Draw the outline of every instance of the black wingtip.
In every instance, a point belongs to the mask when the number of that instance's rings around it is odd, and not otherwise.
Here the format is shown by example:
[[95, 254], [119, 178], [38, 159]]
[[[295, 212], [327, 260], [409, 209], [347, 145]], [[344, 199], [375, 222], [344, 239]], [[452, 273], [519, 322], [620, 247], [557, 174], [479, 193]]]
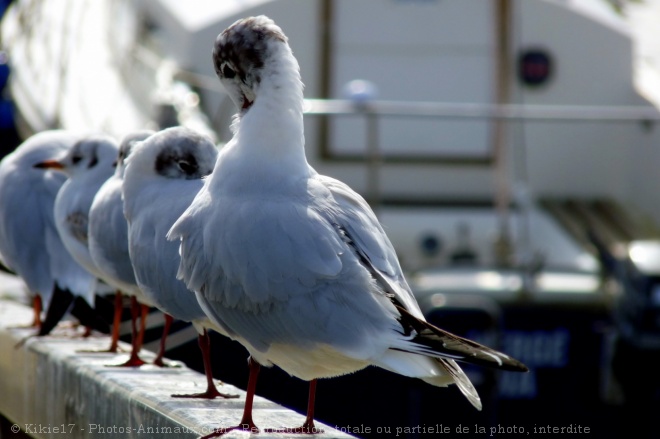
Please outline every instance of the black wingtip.
[[528, 372], [529, 368], [524, 363], [505, 354], [471, 340], [461, 337], [439, 328], [426, 321], [417, 318], [400, 305], [395, 305], [401, 314], [400, 322], [407, 333], [417, 332], [412, 342], [421, 348], [426, 355], [432, 356], [436, 354], [441, 357], [448, 358], [481, 366], [515, 372]]
[[110, 324], [104, 320], [100, 313], [89, 305], [85, 299], [79, 296], [76, 296], [73, 301], [73, 306], [70, 312], [70, 314], [74, 317], [84, 326], [103, 333], [108, 334], [110, 331]]
[[[515, 372], [529, 372], [529, 368], [525, 364], [518, 360], [513, 358], [506, 355], [502, 362], [502, 366], [496, 366], [498, 369], [503, 370]], [[482, 346], [486, 349], [492, 349], [484, 346]], [[505, 355], [504, 353], [500, 355]], [[477, 342], [472, 342], [475, 343]]]
[[70, 291], [62, 289], [57, 286], [55, 286], [45, 317], [37, 334], [39, 336], [44, 336], [49, 334], [61, 320], [66, 313], [74, 299], [74, 295]]
[[83, 325], [90, 328], [103, 333], [110, 333], [110, 324], [104, 314], [92, 307], [81, 296], [76, 296], [67, 289], [63, 289], [56, 285], [44, 319], [37, 335], [42, 336], [48, 335], [57, 325], [62, 319], [68, 311], [74, 317]]

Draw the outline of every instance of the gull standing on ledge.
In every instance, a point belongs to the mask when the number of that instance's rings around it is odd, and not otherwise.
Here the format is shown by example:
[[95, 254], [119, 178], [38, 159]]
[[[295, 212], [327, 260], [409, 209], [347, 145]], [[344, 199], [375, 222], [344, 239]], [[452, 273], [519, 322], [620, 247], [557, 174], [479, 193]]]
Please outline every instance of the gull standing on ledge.
[[[115, 140], [108, 136], [100, 134], [94, 134], [82, 138], [63, 155], [46, 160], [37, 165], [41, 168], [59, 170], [69, 177], [59, 190], [54, 205], [55, 224], [60, 237], [71, 256], [91, 274], [96, 279], [101, 278], [103, 274], [94, 263], [89, 249], [88, 230], [88, 224], [89, 212], [95, 195], [104, 182], [113, 174], [118, 152], [118, 147]], [[95, 294], [99, 284], [94, 282], [93, 287], [87, 292], [86, 299], [89, 304], [93, 306]], [[109, 332], [109, 328], [104, 328], [103, 332]]]
[[[138, 366], [145, 363], [139, 356], [141, 346], [135, 320], [139, 311], [138, 300], [142, 305], [142, 311], [146, 311], [151, 305], [138, 287], [128, 250], [128, 225], [123, 211], [122, 184], [125, 167], [125, 160], [134, 144], [145, 139], [155, 132], [150, 130], [143, 130], [130, 133], [123, 138], [119, 147], [114, 175], [107, 179], [95, 195], [90, 209], [88, 230], [90, 254], [102, 280], [116, 289], [115, 298], [115, 310], [111, 343], [107, 352], [117, 352], [121, 319], [123, 309], [122, 292], [131, 297], [132, 324], [133, 328], [131, 356], [124, 366]], [[164, 345], [163, 346], [153, 364], [163, 366]], [[142, 323], [144, 327], [146, 313], [143, 313]]]
[[205, 398], [210, 399], [217, 397], [233, 398], [238, 396], [220, 393], [213, 382], [210, 354], [210, 340], [206, 328], [214, 326], [201, 309], [195, 296], [176, 275], [180, 260], [177, 243], [169, 242], [166, 238], [169, 228], [190, 204], [203, 185], [202, 178], [211, 173], [218, 153], [214, 144], [207, 138], [187, 128], [176, 127], [166, 129], [135, 146], [128, 159], [122, 188], [125, 218], [128, 222], [128, 239], [129, 251], [138, 284], [149, 300], [161, 311], [175, 318], [192, 323], [199, 335], [198, 340], [202, 353], [207, 382], [206, 392], [189, 395], [171, 395], [177, 397]]
[[[66, 152], [80, 139], [80, 134], [62, 130], [49, 130], [31, 136], [0, 162], [0, 258], [7, 267], [16, 272], [24, 281], [33, 297], [35, 317], [33, 325], [39, 329], [38, 335], [47, 335], [59, 321], [69, 307], [71, 301], [65, 299], [63, 304], [55, 303], [60, 295], [69, 298], [86, 293], [91, 289], [94, 281], [91, 275], [75, 261], [66, 249], [56, 229], [53, 208], [58, 191], [66, 181], [66, 175], [38, 168], [38, 164], [47, 159]], [[47, 309], [45, 320], [41, 321], [42, 306]], [[51, 303], [52, 296], [57, 298]]]
[[509, 356], [447, 332], [426, 322], [401, 270], [395, 251], [367, 202], [344, 183], [317, 173], [305, 160], [303, 121], [303, 88], [297, 62], [281, 29], [265, 15], [238, 20], [217, 37], [212, 55], [216, 73], [240, 111], [233, 124], [234, 137], [220, 152], [214, 170], [189, 208], [171, 228], [169, 239], [180, 239], [181, 266], [178, 273], [197, 294], [204, 311], [233, 338], [242, 343], [251, 354], [251, 372], [243, 418], [238, 426], [219, 429], [208, 437], [218, 436], [235, 429], [255, 431], [251, 406], [259, 365], [277, 365], [291, 375], [311, 381], [307, 417], [299, 432], [314, 432], [313, 411], [316, 379], [344, 375], [374, 365], [405, 376], [416, 377], [436, 386], [455, 384], [478, 410], [482, 405], [475, 388], [455, 360], [514, 371], [527, 371], [523, 364]]

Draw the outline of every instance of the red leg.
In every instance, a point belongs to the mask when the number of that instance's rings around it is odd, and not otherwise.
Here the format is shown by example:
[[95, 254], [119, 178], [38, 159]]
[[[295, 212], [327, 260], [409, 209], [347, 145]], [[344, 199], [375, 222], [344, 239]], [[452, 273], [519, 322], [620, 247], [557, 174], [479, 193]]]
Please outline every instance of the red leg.
[[198, 340], [199, 346], [202, 352], [204, 367], [207, 380], [207, 388], [205, 392], [201, 393], [186, 395], [188, 394], [178, 394], [172, 395], [172, 397], [183, 398], [196, 398], [213, 399], [217, 397], [230, 398], [238, 398], [238, 395], [225, 394], [218, 391], [213, 381], [210, 353], [210, 338], [205, 328], [204, 332], [198, 336]]
[[146, 363], [139, 357], [139, 352], [141, 348], [141, 344], [137, 328], [137, 321], [138, 315], [140, 311], [140, 305], [137, 301], [133, 295], [131, 298], [132, 334], [132, 348], [130, 358], [125, 363], [115, 366], [120, 367], [138, 367]]
[[250, 372], [249, 376], [247, 392], [243, 415], [239, 425], [225, 428], [221, 427], [214, 430], [214, 432], [200, 439], [209, 439], [215, 437], [219, 437], [234, 430], [238, 430], [247, 431], [253, 433], [258, 433], [259, 430], [254, 423], [252, 417], [253, 400], [256, 389], [257, 380], [260, 369], [260, 365], [250, 357], [249, 364]]
[[316, 428], [314, 422], [314, 411], [316, 391], [317, 381], [315, 378], [314, 380], [310, 381], [309, 393], [308, 402], [307, 414], [305, 422], [302, 427], [303, 430], [306, 430], [307, 433], [318, 433], [323, 431]]
[[111, 343], [108, 349], [102, 350], [83, 350], [77, 352], [88, 353], [116, 353], [118, 350], [119, 333], [123, 308], [122, 295], [121, 291], [117, 290], [115, 294], [113, 325], [111, 337]]
[[165, 354], [166, 346], [166, 341], [173, 321], [173, 317], [168, 314], [164, 314], [164, 318], [165, 322], [160, 342], [159, 351], [156, 358], [154, 359], [153, 364], [161, 367], [165, 366], [163, 359]]
[[317, 429], [314, 423], [314, 410], [316, 390], [317, 380], [315, 379], [310, 381], [307, 414], [304, 424], [300, 427], [294, 428], [270, 429], [266, 429], [265, 432], [274, 433], [306, 434], [314, 434], [323, 433], [323, 429]]
[[[138, 335], [138, 352], [143, 346], [144, 338], [146, 330], [146, 321], [149, 309], [149, 307], [145, 305], [139, 304], [140, 314], [140, 329]], [[137, 304], [137, 299], [136, 302]]]
[[33, 299], [32, 303], [33, 313], [33, 321], [27, 325], [23, 325], [9, 326], [8, 329], [15, 329], [36, 328], [38, 332], [41, 330], [42, 322], [41, 318], [42, 308], [42, 300], [40, 295], [36, 294]]
[[108, 352], [116, 353], [118, 349], [119, 334], [123, 310], [123, 306], [122, 295], [121, 291], [117, 290], [115, 294], [115, 298], [113, 322], [113, 327], [111, 339], [111, 344], [109, 348], [108, 347]]
[[85, 326], [85, 330], [82, 336], [82, 338], [87, 338], [91, 336], [92, 334], [92, 328], [88, 326]]
[[41, 321], [42, 303], [42, 299], [40, 295], [36, 294], [33, 300], [33, 304], [34, 318], [32, 326], [37, 328], [40, 329], [41, 327]]

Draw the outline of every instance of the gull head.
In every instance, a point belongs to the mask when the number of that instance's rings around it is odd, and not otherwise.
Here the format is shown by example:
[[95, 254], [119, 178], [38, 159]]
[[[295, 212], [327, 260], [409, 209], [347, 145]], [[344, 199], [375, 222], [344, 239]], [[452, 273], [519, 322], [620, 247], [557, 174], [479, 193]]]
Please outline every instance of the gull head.
[[114, 166], [117, 156], [117, 146], [115, 140], [106, 135], [91, 135], [80, 140], [73, 145], [63, 156], [38, 163], [34, 166], [39, 168], [60, 170], [70, 177], [79, 174], [85, 173], [98, 168], [103, 168]]
[[200, 179], [210, 174], [213, 170], [218, 151], [212, 141], [206, 136], [184, 127], [171, 127], [150, 136], [145, 140], [136, 144], [126, 161], [128, 177], [129, 172], [134, 176], [141, 173], [144, 177], [153, 176], [186, 180]]
[[149, 130], [140, 130], [126, 134], [120, 143], [116, 165], [116, 174], [122, 177], [125, 167], [125, 161], [136, 144], [146, 139], [150, 136], [155, 133], [155, 131]]
[[288, 48], [287, 38], [279, 27], [269, 18], [263, 15], [238, 20], [217, 36], [213, 51], [213, 62], [216, 73], [233, 101], [243, 114], [252, 106], [256, 98], [258, 88], [266, 74], [278, 72], [268, 72], [269, 62], [278, 58], [274, 54], [281, 48]]

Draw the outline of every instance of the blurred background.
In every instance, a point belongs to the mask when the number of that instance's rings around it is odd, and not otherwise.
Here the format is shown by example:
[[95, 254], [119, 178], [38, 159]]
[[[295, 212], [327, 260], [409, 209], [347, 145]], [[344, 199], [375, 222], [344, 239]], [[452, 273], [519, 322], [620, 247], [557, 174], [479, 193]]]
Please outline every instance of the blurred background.
[[[660, 157], [660, 0], [222, 0], [26, 0], [0, 3], [4, 13], [0, 57], [0, 152], [5, 155], [30, 134], [49, 129], [102, 130], [119, 137], [135, 129], [186, 125], [211, 135], [220, 146], [231, 138], [229, 127], [235, 108], [214, 74], [210, 50], [217, 34], [241, 16], [269, 15], [285, 32], [301, 67], [306, 99], [305, 131], [308, 160], [319, 172], [343, 180], [367, 198], [384, 225], [425, 314], [435, 324], [507, 352], [530, 366], [529, 374], [510, 374], [467, 368], [484, 401], [484, 412], [475, 412], [455, 388], [439, 389], [374, 368], [319, 384], [317, 418], [333, 426], [371, 427], [371, 435], [359, 430], [359, 437], [388, 437], [385, 427], [426, 426], [514, 427], [582, 426], [601, 439], [628, 436], [633, 425], [644, 433], [636, 437], [660, 437], [654, 417], [660, 407], [660, 205], [656, 182]], [[257, 393], [300, 411], [305, 411], [307, 385], [276, 370], [264, 371]], [[247, 354], [238, 344], [214, 337], [216, 377], [245, 388]], [[188, 344], [174, 341], [167, 355], [202, 370], [193, 333]], [[423, 436], [418, 430], [402, 437]]]

